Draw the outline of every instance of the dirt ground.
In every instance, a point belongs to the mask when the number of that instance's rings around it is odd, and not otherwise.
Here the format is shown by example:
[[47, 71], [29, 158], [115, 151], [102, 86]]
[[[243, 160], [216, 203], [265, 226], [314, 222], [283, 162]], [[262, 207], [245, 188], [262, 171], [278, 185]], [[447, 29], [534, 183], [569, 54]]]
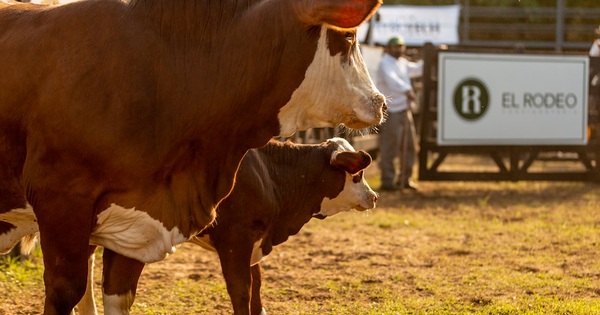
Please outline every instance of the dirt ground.
[[[268, 314], [337, 314], [589, 314], [600, 314], [600, 268], [597, 257], [600, 247], [600, 186], [592, 183], [529, 183], [422, 182], [417, 194], [382, 193], [376, 210], [369, 213], [347, 212], [322, 220], [311, 220], [298, 234], [279, 246], [262, 262], [263, 272], [262, 299]], [[183, 244], [174, 255], [161, 262], [147, 265], [141, 277], [132, 314], [233, 314], [216, 254], [192, 244]], [[26, 284], [20, 292], [4, 293], [0, 282], [0, 315], [17, 314], [41, 314], [43, 302], [43, 287], [39, 278], [36, 285]], [[101, 266], [96, 266], [96, 296], [99, 303], [99, 314], [103, 314], [99, 285]]]
[[[505, 306], [510, 310], [505, 314], [548, 314], [552, 313], [595, 314], [599, 309], [587, 309], [586, 299], [597, 300], [600, 294], [600, 280], [597, 257], [600, 242], [597, 207], [600, 188], [597, 184], [575, 183], [420, 183], [421, 191], [416, 194], [382, 193], [376, 210], [370, 213], [347, 212], [322, 220], [312, 220], [298, 234], [279, 246], [263, 262], [263, 302], [269, 314], [472, 314], [478, 311], [490, 314], [504, 314]], [[155, 290], [193, 287], [191, 294], [163, 295], [169, 299], [181, 299], [176, 306], [165, 302], [163, 314], [232, 314], [216, 255], [186, 243], [174, 256], [160, 263], [149, 265], [142, 276], [134, 313], [143, 314], [150, 309], [157, 309]], [[560, 300], [554, 310], [546, 297]], [[569, 303], [586, 305], [582, 309]]]

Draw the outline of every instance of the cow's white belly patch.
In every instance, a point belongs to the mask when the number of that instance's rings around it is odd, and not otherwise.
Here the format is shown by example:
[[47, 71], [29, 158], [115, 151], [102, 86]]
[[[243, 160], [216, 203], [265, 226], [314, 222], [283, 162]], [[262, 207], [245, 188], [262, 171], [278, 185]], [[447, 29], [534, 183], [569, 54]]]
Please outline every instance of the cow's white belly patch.
[[149, 216], [146, 212], [137, 210], [134, 207], [129, 209], [113, 204], [108, 209], [100, 213], [97, 218], [97, 224], [94, 228], [90, 239], [90, 243], [108, 248], [118, 253], [145, 263], [149, 263], [162, 260], [174, 252], [177, 246], [188, 239], [176, 227], [168, 231], [161, 222]]
[[29, 204], [24, 208], [14, 209], [8, 212], [0, 214], [0, 221], [10, 223], [16, 227], [5, 233], [0, 235], [0, 253], [4, 253], [8, 251], [18, 243], [23, 236], [33, 234], [39, 231], [39, 229], [35, 215], [31, 206]]

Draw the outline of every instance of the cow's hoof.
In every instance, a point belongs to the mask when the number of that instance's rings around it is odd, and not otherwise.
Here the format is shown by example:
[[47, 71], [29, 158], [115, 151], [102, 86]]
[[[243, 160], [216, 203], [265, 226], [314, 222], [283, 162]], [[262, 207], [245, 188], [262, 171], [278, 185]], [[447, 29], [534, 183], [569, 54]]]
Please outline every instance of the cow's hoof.
[[262, 308], [262, 310], [260, 314], [261, 315], [267, 315], [267, 313], [265, 309], [266, 308]]

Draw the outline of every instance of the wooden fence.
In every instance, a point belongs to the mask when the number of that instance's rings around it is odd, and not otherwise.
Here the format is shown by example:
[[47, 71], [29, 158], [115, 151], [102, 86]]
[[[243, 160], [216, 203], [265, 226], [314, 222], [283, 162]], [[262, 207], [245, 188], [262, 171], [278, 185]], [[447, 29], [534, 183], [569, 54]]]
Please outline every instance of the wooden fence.
[[594, 31], [600, 23], [600, 7], [594, 8], [566, 6], [566, 0], [557, 0], [554, 7], [527, 7], [515, 1], [515, 5], [508, 7], [471, 5], [470, 0], [456, 1], [461, 5], [460, 28], [460, 46], [467, 47], [500, 47], [509, 48], [520, 47], [528, 49], [537, 49], [552, 50], [557, 52], [589, 50], [592, 43], [595, 38]]

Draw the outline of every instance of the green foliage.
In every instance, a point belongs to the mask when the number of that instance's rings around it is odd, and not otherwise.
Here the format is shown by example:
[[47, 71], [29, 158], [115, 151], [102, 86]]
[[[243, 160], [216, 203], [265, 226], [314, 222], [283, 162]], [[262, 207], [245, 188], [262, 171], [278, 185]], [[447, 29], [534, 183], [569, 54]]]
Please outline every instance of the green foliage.
[[[3, 299], [0, 303], [0, 314], [40, 314], [40, 308], [39, 303], [44, 300], [43, 293], [43, 265], [41, 262], [41, 253], [38, 248], [30, 258], [26, 259], [22, 259], [17, 257], [5, 256], [0, 257], [0, 295]], [[15, 300], [22, 302], [15, 303]]]
[[0, 283], [16, 289], [26, 288], [26, 286], [39, 283], [35, 278], [39, 277], [43, 272], [43, 266], [29, 259], [22, 260], [18, 257], [4, 256], [0, 258]]

